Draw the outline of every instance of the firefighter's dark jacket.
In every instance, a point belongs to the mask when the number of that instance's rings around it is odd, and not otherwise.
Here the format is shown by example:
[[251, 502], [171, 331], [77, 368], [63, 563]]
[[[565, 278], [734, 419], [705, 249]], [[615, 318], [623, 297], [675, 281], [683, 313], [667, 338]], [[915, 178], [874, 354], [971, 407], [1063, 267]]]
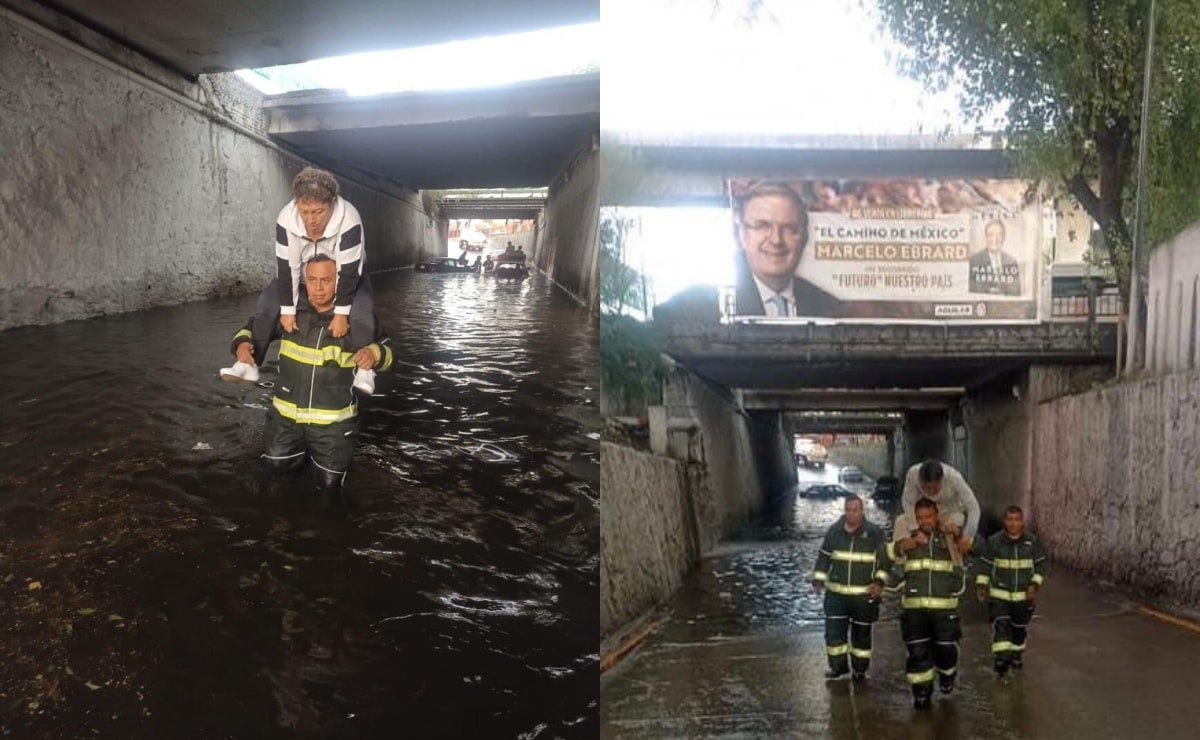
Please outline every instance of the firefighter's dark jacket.
[[976, 586], [987, 586], [989, 598], [1007, 601], [1026, 601], [1028, 588], [1032, 585], [1041, 586], [1045, 579], [1047, 562], [1040, 543], [1036, 536], [1026, 532], [1016, 539], [1010, 538], [1004, 530], [1000, 530], [981, 542], [976, 542], [974, 571]]
[[[272, 339], [280, 339], [279, 377], [276, 383], [273, 405], [282, 417], [300, 424], [328, 425], [354, 418], [357, 414], [357, 406], [352, 389], [355, 367], [354, 352], [349, 350], [350, 333], [335, 339], [329, 332], [329, 324], [334, 315], [332, 307], [327, 312], [317, 313], [302, 290], [296, 313], [297, 330], [286, 334], [280, 324], [275, 324]], [[394, 358], [388, 337], [376, 319], [375, 324], [375, 341], [370, 347], [377, 355], [376, 371], [386, 371], [392, 367]], [[232, 349], [235, 355], [239, 344], [252, 341], [253, 318], [233, 338]]]
[[887, 574], [880, 562], [881, 548], [886, 539], [883, 533], [877, 526], [865, 521], [853, 534], [844, 529], [845, 519], [844, 515], [828, 529], [820, 549], [812, 576], [812, 581], [823, 583], [828, 592], [846, 595], [863, 595], [867, 593], [867, 586], [880, 577], [885, 580]]
[[957, 608], [959, 599], [965, 587], [965, 574], [962, 568], [956, 564], [942, 532], [936, 530], [929, 538], [928, 543], [906, 552], [902, 551], [897, 542], [889, 542], [882, 549], [887, 571], [894, 565], [902, 567], [904, 575], [901, 604], [904, 609], [925, 609], [952, 610]]

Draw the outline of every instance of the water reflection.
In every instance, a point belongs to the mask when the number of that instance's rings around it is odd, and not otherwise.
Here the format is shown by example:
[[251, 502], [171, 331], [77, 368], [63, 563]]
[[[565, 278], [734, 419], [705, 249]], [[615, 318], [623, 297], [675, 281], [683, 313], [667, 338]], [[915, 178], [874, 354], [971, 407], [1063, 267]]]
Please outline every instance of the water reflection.
[[6, 730], [70, 736], [359, 736], [479, 736], [481, 726], [498, 736], [594, 735], [597, 721], [598, 537], [597, 333], [584, 311], [538, 278], [513, 286], [472, 275], [426, 275], [401, 272], [374, 279], [380, 316], [391, 333], [399, 362], [367, 403], [360, 443], [343, 501], [321, 501], [304, 478], [261, 482], [256, 467], [269, 388], [226, 385], [216, 378], [232, 333], [253, 309], [254, 296], [0, 333], [0, 351], [55, 360], [6, 364], [0, 371], [0, 404], [7, 422], [0, 431], [0, 584], [0, 621], [12, 626], [0, 646], [0, 722]]

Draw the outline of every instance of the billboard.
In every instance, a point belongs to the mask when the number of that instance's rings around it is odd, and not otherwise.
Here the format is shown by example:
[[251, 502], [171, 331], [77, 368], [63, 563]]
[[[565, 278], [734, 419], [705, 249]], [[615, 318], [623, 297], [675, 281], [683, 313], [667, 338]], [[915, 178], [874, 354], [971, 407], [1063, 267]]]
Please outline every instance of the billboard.
[[1013, 322], [1036, 321], [1040, 283], [1041, 203], [1026, 181], [1006, 179], [759, 180], [744, 178], [727, 180], [736, 246], [737, 281], [732, 313], [735, 317], [808, 318]]

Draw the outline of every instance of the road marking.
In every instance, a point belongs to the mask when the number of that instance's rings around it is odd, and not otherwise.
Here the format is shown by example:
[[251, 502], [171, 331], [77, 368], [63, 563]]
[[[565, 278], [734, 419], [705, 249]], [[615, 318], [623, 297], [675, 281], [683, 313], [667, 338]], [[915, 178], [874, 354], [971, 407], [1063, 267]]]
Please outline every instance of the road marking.
[[600, 668], [601, 675], [615, 666], [619, 661], [639, 644], [662, 623], [662, 619], [651, 621], [637, 630], [616, 649], [601, 657]]
[[1151, 609], [1144, 606], [1139, 606], [1139, 611], [1154, 618], [1176, 625], [1200, 634], [1200, 625], [1194, 621], [1178, 617]]

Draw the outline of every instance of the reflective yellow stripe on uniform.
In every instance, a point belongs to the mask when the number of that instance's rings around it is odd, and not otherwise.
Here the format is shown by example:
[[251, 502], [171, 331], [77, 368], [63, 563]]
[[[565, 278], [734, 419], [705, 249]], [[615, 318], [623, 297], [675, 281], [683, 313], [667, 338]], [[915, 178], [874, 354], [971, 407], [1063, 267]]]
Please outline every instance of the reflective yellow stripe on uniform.
[[1006, 652], [1014, 649], [1013, 643], [1009, 641], [998, 641], [992, 643], [992, 652]]
[[828, 656], [837, 656], [847, 654], [849, 649], [847, 644], [840, 644], [842, 645], [831, 646], [827, 646], [826, 650]]
[[330, 361], [336, 362], [340, 367], [351, 368], [356, 366], [353, 353], [344, 352], [340, 346], [330, 345], [318, 349], [306, 347], [290, 340], [285, 339], [281, 341], [280, 356], [289, 358], [306, 365], [321, 366]]
[[885, 570], [878, 570], [875, 574], [875, 578], [880, 581], [887, 583], [889, 578], [889, 573]]
[[233, 339], [235, 341], [240, 338], [244, 338], [251, 339], [253, 338], [252, 333], [249, 329], [240, 329], [235, 335]]
[[947, 561], [925, 558], [926, 559], [907, 560], [904, 564], [904, 568], [905, 572], [921, 570], [942, 571], [948, 572], [953, 571], [955, 567], [953, 561]]
[[823, 582], [827, 580], [827, 573], [823, 571], [814, 571], [812, 578], [813, 581], [818, 581]]
[[341, 409], [331, 410], [308, 408], [301, 408], [294, 404], [275, 396], [273, 403], [280, 415], [297, 423], [324, 424], [330, 424], [354, 418], [356, 411], [354, 404]]
[[904, 596], [901, 601], [903, 609], [916, 609], [920, 608], [935, 609], [953, 609], [957, 607], [958, 603], [958, 598], [931, 597], [909, 596]]
[[995, 558], [994, 563], [996, 567], [1011, 569], [1032, 569], [1034, 564], [1032, 559], [1017, 559]]
[[863, 659], [870, 659], [871, 655], [871, 650], [867, 649], [860, 649], [851, 647], [849, 651], [851, 656]]
[[985, 574], [978, 574], [976, 577], [976, 585], [988, 585], [990, 580], [989, 576]]
[[1019, 602], [1027, 600], [1025, 591], [1009, 591], [993, 587], [989, 589], [989, 597], [1004, 601]]
[[867, 586], [854, 586], [833, 582], [827, 582], [826, 587], [830, 592], [847, 595], [862, 595], [867, 593]]
[[1040, 586], [1044, 582], [1044, 577], [1040, 574], [1035, 573], [1032, 578], [1032, 583]]
[[909, 684], [915, 684], [931, 682], [933, 681], [935, 672], [932, 668], [926, 671], [918, 673], [906, 673]]
[[874, 553], [859, 553], [850, 551], [834, 550], [831, 554], [831, 559], [854, 562], [874, 562], [875, 558]]

